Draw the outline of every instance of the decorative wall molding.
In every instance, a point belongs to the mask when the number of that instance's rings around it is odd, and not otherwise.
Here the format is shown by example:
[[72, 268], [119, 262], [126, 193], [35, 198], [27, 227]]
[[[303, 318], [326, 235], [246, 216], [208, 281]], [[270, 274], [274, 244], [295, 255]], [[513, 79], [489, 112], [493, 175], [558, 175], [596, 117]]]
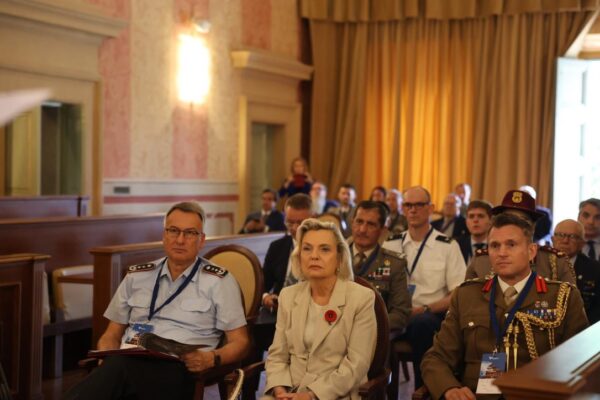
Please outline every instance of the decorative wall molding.
[[235, 233], [239, 229], [236, 224], [236, 212], [238, 207], [239, 197], [237, 192], [238, 182], [222, 181], [188, 180], [131, 179], [130, 179], [108, 179], [103, 182], [103, 215], [151, 213], [158, 212], [166, 212], [174, 203], [191, 200], [198, 201], [204, 209], [207, 215], [206, 234], [210, 236], [226, 235]]
[[103, 37], [116, 37], [128, 23], [121, 19], [107, 16], [95, 6], [81, 2], [76, 2], [68, 0], [3, 0], [0, 4], [0, 14], [3, 14], [18, 18], [37, 22], [41, 24], [61, 27]]
[[288, 57], [257, 49], [245, 49], [241, 50], [232, 51], [231, 55], [234, 67], [246, 70], [256, 71], [272, 75], [293, 79], [298, 81], [303, 80], [307, 80], [311, 78], [313, 67], [304, 64]]
[[249, 212], [251, 189], [250, 175], [255, 159], [251, 151], [253, 144], [252, 125], [257, 123], [275, 126], [274, 146], [271, 163], [273, 170], [272, 182], [283, 182], [292, 159], [298, 156], [301, 145], [301, 122], [302, 106], [298, 101], [298, 86], [301, 81], [311, 79], [313, 67], [299, 62], [295, 58], [257, 49], [239, 49], [231, 52], [232, 63], [240, 73], [241, 88], [239, 102], [238, 177], [239, 189], [238, 216], [244, 216]]

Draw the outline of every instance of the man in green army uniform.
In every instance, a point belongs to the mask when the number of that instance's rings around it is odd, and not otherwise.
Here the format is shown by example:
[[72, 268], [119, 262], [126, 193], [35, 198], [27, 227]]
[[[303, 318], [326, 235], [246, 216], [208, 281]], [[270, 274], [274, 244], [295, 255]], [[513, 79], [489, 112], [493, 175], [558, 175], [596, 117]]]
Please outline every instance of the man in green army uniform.
[[[566, 254], [550, 246], [542, 246], [538, 248], [537, 254], [532, 263], [532, 270], [543, 277], [575, 284], [576, 283], [574, 270]], [[543, 215], [535, 210], [535, 200], [526, 192], [518, 190], [511, 190], [505, 195], [501, 205], [496, 207], [492, 211], [493, 216], [502, 213], [512, 213], [526, 218], [533, 223]], [[477, 250], [468, 267], [465, 278], [467, 280], [475, 278], [484, 278], [491, 275], [491, 267], [487, 249]]]
[[407, 326], [412, 307], [407, 283], [406, 270], [406, 258], [396, 253], [381, 247], [378, 242], [384, 228], [387, 217], [387, 208], [383, 202], [362, 201], [357, 206], [351, 223], [352, 233], [349, 243], [353, 259], [353, 266], [355, 275], [365, 278], [377, 289], [386, 302], [391, 330], [403, 331]]
[[532, 241], [533, 227], [527, 220], [508, 213], [502, 213], [494, 218], [488, 235], [489, 257], [496, 274], [494, 278], [465, 281], [452, 295], [450, 308], [432, 347], [426, 354], [421, 365], [423, 378], [434, 399], [468, 399], [483, 398], [500, 398], [500, 393], [494, 385], [484, 385], [490, 369], [490, 360], [500, 360], [500, 370], [517, 368], [540, 356], [579, 332], [588, 326], [580, 293], [573, 284], [545, 279], [531, 270], [530, 262], [536, 255], [537, 247]]

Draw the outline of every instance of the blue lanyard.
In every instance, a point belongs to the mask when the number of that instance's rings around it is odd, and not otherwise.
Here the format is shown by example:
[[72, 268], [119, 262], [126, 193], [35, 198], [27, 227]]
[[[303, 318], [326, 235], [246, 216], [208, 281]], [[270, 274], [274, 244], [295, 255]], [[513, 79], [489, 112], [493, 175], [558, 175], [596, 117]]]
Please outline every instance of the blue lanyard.
[[379, 245], [376, 246], [376, 247], [368, 258], [367, 258], [358, 272], [358, 276], [363, 276], [375, 259], [377, 254], [378, 254], [379, 249]]
[[158, 294], [159, 290], [159, 281], [161, 277], [162, 268], [164, 267], [167, 259], [164, 260], [161, 266], [161, 269], [158, 274], [155, 283], [152, 295], [148, 320], [151, 320], [154, 315], [171, 302], [182, 292], [191, 281], [196, 274], [202, 260], [199, 256], [191, 272], [184, 281], [174, 293], [157, 309], [155, 309]]
[[499, 324], [496, 314], [495, 297], [498, 278], [496, 275], [494, 278], [494, 283], [492, 286], [490, 294], [489, 307], [490, 317], [492, 326], [496, 339], [496, 348], [500, 346], [502, 339], [506, 334], [508, 327], [514, 318], [515, 314], [522, 304], [532, 286], [536, 276], [536, 272], [532, 272], [522, 291], [519, 295], [514, 305], [510, 310], [504, 324], [502, 331], [500, 331]]
[[[410, 271], [409, 271], [407, 267], [407, 273], [410, 278], [416, 268], [418, 261], [424, 249], [426, 243], [429, 237], [433, 231], [433, 227], [432, 226], [423, 240], [420, 246], [416, 256], [414, 260], [413, 261]], [[404, 242], [404, 240], [408, 234], [408, 232], [401, 241]]]

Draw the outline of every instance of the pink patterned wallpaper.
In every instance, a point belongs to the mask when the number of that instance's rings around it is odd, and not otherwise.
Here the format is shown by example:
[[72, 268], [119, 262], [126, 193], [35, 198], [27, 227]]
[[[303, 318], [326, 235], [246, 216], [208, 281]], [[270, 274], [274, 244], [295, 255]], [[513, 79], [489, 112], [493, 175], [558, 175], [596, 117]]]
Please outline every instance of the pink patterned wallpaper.
[[[130, 88], [131, 72], [130, 47], [130, 31], [127, 27], [117, 38], [106, 40], [101, 46], [99, 56], [99, 71], [103, 81], [103, 95], [104, 99], [103, 116], [103, 175], [107, 178], [124, 178], [129, 176], [130, 166], [130, 128], [131, 106], [131, 92]], [[96, 4], [109, 15], [130, 20], [130, 0], [86, 0], [90, 3]]]
[[[210, 0], [172, 0], [172, 15], [162, 22], [162, 29], [171, 32], [170, 46], [162, 43], [160, 48], [175, 49], [178, 34], [186, 29], [187, 18], [191, 15], [203, 19], [212, 19], [213, 28], [206, 37], [213, 52], [213, 68], [218, 96], [213, 91], [206, 104], [199, 106], [180, 103], [175, 98], [164, 98], [163, 111], [170, 121], [165, 121], [161, 128], [166, 135], [164, 143], [171, 148], [164, 155], [170, 156], [159, 173], [140, 167], [136, 161], [141, 154], [156, 147], [144, 145], [132, 131], [141, 117], [135, 111], [143, 101], [133, 95], [134, 82], [149, 82], [145, 93], [153, 93], [162, 98], [166, 87], [174, 86], [172, 74], [158, 74], [159, 68], [138, 70], [141, 66], [158, 61], [151, 57], [147, 59], [145, 51], [132, 51], [132, 43], [144, 39], [144, 33], [137, 30], [140, 8], [153, 3], [140, 0], [81, 0], [98, 6], [109, 15], [129, 20], [130, 24], [117, 38], [107, 40], [101, 47], [99, 57], [100, 73], [103, 80], [103, 179], [137, 177], [162, 178], [163, 174], [180, 179], [234, 179], [237, 174], [237, 100], [237, 81], [229, 59], [229, 51], [244, 46], [270, 50], [276, 53], [294, 56], [298, 54], [297, 0], [233, 0], [213, 1], [211, 11]], [[228, 160], [223, 163], [217, 162], [209, 169], [207, 160], [213, 159], [216, 151], [220, 160]], [[156, 135], [150, 135], [149, 140], [155, 140]], [[154, 44], [146, 43], [144, 49]]]
[[261, 48], [267, 50], [271, 48], [271, 0], [242, 0], [242, 44], [249, 47]]
[[[208, 138], [208, 118], [207, 105], [191, 105], [178, 102], [175, 106], [172, 118], [173, 133], [172, 152], [172, 169], [174, 178], [191, 179], [207, 178]], [[175, 32], [175, 36], [186, 29], [187, 18], [193, 17], [199, 19], [209, 19], [209, 0], [174, 0]]]

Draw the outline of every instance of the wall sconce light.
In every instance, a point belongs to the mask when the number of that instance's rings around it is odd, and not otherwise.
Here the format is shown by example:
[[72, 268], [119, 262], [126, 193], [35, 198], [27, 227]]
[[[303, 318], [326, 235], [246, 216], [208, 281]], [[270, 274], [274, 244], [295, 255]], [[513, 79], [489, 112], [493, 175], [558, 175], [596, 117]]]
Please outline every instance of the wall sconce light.
[[179, 37], [178, 71], [177, 78], [178, 91], [180, 100], [186, 102], [200, 104], [204, 103], [209, 92], [211, 77], [210, 73], [211, 63], [211, 58], [209, 49], [204, 38], [195, 33], [196, 32], [207, 33], [210, 29], [210, 22], [206, 20], [191, 21], [194, 33], [188, 34], [181, 34]]

